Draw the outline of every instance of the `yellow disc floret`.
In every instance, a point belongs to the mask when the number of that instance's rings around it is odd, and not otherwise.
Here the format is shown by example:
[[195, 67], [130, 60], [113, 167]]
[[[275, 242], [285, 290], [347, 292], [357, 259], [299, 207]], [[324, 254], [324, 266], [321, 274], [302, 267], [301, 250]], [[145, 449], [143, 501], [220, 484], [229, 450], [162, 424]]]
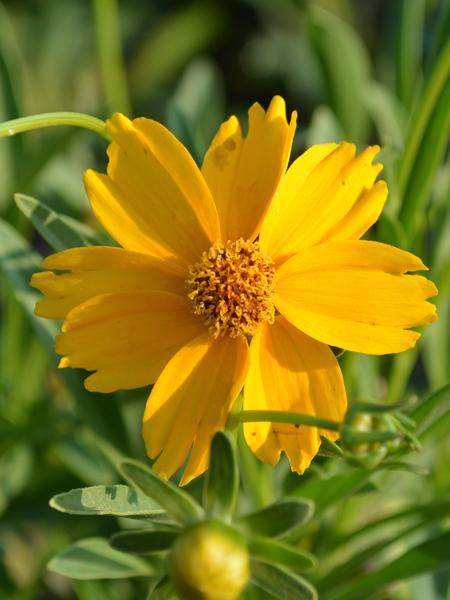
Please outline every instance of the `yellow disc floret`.
[[211, 333], [216, 338], [227, 334], [234, 338], [240, 335], [254, 335], [258, 326], [265, 322], [274, 323], [275, 309], [272, 299], [274, 285], [275, 269], [272, 262], [261, 253], [257, 242], [246, 241], [242, 239], [233, 242], [229, 241], [225, 244], [219, 241], [202, 254], [200, 260], [189, 268], [189, 273], [186, 283], [189, 298], [192, 302], [194, 313], [203, 318]]

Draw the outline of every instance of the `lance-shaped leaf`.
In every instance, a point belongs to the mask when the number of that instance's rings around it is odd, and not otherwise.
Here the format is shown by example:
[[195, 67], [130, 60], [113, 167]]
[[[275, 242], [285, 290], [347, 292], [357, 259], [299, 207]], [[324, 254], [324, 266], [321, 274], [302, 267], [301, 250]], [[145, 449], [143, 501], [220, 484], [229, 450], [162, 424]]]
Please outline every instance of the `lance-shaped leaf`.
[[313, 555], [306, 551], [278, 541], [260, 537], [255, 537], [249, 539], [249, 549], [253, 557], [266, 561], [283, 565], [293, 570], [304, 571], [310, 569], [317, 565], [317, 560]]
[[135, 489], [125, 485], [100, 485], [74, 489], [68, 492], [56, 495], [48, 502], [52, 508], [64, 513], [83, 515], [108, 515], [120, 517], [126, 517], [153, 518], [162, 517], [166, 514], [156, 502]]
[[138, 461], [131, 460], [127, 460], [120, 463], [120, 470], [124, 478], [140, 490], [146, 495], [154, 500], [176, 521], [183, 524], [189, 524], [198, 521], [204, 517], [204, 511], [200, 505], [189, 495], [169, 481], [164, 480], [144, 464]]
[[396, 559], [390, 561], [382, 567], [374, 572], [366, 574], [362, 577], [355, 579], [335, 593], [329, 595], [335, 600], [345, 600], [349, 598], [366, 598], [376, 591], [380, 591], [388, 584], [413, 577], [448, 565], [448, 550], [450, 546], [450, 530], [436, 537], [428, 540], [403, 553]]
[[284, 535], [294, 528], [307, 522], [312, 517], [314, 510], [314, 504], [309, 500], [299, 498], [286, 500], [275, 503], [263, 509], [243, 516], [236, 520], [236, 524], [239, 528], [250, 534], [271, 537], [278, 537]]
[[419, 437], [422, 441], [428, 438], [439, 422], [447, 417], [450, 410], [450, 382], [430, 395], [412, 412], [411, 417], [418, 423], [419, 427], [417, 432]]
[[35, 198], [25, 195], [17, 193], [14, 197], [16, 204], [23, 214], [29, 219], [40, 234], [54, 250], [60, 251], [70, 247], [89, 245], [95, 243], [96, 239], [95, 232], [89, 227], [81, 223], [74, 219], [56, 212]]
[[206, 476], [203, 499], [203, 504], [209, 516], [229, 521], [234, 511], [237, 496], [239, 481], [239, 474], [233, 444], [228, 433], [223, 432], [217, 432], [214, 436], [211, 445], [211, 453], [210, 466]]
[[73, 544], [52, 559], [48, 564], [48, 569], [59, 574], [75, 579], [87, 580], [125, 578], [138, 576], [157, 577], [161, 571], [162, 563], [160, 559], [153, 562], [121, 552], [111, 548], [107, 539], [94, 537], [81, 540]]
[[178, 535], [178, 531], [164, 529], [152, 530], [136, 530], [120, 532], [112, 536], [110, 543], [112, 547], [123, 552], [135, 554], [148, 554], [168, 550]]
[[258, 560], [251, 560], [251, 580], [253, 584], [277, 598], [281, 598], [284, 600], [313, 600], [317, 599], [317, 593], [310, 583], [298, 575], [288, 572], [280, 567], [262, 562]]

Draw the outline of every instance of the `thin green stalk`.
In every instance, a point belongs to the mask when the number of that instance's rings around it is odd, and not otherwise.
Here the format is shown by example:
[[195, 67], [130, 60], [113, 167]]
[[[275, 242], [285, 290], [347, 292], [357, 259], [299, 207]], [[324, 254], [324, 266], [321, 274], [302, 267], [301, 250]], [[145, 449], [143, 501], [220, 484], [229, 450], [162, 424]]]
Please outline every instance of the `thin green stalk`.
[[317, 427], [333, 431], [340, 431], [341, 424], [337, 422], [309, 415], [291, 412], [281, 411], [259, 410], [245, 410], [233, 416], [241, 422], [264, 422], [287, 423], [298, 425], [303, 425]]
[[432, 72], [423, 94], [411, 120], [411, 126], [405, 149], [400, 166], [398, 185], [398, 191], [401, 197], [405, 193], [412, 170], [419, 150], [420, 144], [438, 99], [450, 74], [450, 40], [448, 40]]
[[126, 74], [123, 57], [120, 28], [120, 16], [117, 0], [93, 0], [93, 4], [95, 19], [97, 44], [101, 73], [106, 101], [110, 112], [119, 111], [131, 115], [131, 105]]
[[86, 114], [71, 112], [56, 112], [52, 113], [45, 113], [14, 119], [0, 123], [0, 138], [3, 137], [13, 136], [19, 133], [50, 127], [61, 126], [74, 126], [88, 129], [97, 133], [109, 141], [110, 139], [106, 129], [105, 122], [95, 117]]

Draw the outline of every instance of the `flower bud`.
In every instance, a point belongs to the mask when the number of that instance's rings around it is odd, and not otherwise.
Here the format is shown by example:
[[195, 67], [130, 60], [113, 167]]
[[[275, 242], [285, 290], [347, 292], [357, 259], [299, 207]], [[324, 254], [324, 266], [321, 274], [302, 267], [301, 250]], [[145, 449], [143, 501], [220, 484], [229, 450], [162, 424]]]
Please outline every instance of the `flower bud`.
[[174, 589], [182, 600], [236, 600], [249, 580], [249, 556], [244, 539], [235, 531], [218, 522], [211, 521], [195, 525], [181, 534], [173, 545], [169, 559], [169, 572]]

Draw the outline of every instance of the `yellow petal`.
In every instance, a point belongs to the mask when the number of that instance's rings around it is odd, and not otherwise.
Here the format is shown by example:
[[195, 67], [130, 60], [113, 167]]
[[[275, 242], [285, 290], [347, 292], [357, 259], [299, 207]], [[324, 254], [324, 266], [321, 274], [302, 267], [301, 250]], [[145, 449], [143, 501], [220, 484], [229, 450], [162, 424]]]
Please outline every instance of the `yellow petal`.
[[71, 309], [92, 297], [109, 293], [126, 291], [166, 291], [180, 294], [184, 294], [184, 283], [183, 278], [167, 270], [166, 264], [152, 257], [118, 248], [106, 247], [88, 247], [70, 249], [47, 257], [43, 262], [43, 266], [51, 269], [69, 271], [62, 274], [47, 272], [36, 273], [32, 276], [31, 285], [45, 294], [48, 298], [38, 302], [35, 311], [38, 316], [55, 319], [63, 319]]
[[279, 235], [283, 234], [279, 222], [284, 212], [288, 210], [289, 203], [292, 203], [291, 210], [299, 209], [299, 198], [294, 199], [289, 196], [290, 192], [301, 189], [315, 168], [329, 155], [333, 152], [338, 145], [334, 143], [327, 144], [318, 144], [309, 148], [292, 163], [284, 177], [277, 194], [271, 204], [262, 224], [259, 239], [260, 246], [264, 253], [268, 255], [272, 255]]
[[[276, 410], [302, 413], [341, 422], [344, 418], [346, 407], [346, 394], [342, 376], [338, 363], [331, 350], [325, 345], [312, 339], [295, 328], [282, 317], [277, 317], [273, 325], [264, 325], [252, 341], [250, 349], [250, 366], [244, 389], [244, 410]], [[245, 440], [259, 459], [272, 464], [278, 462], [281, 452], [285, 452], [294, 471], [301, 473], [307, 468], [320, 447], [320, 434], [334, 440], [339, 436], [336, 432], [322, 430], [312, 427], [278, 423], [244, 423]]]
[[144, 416], [143, 433], [148, 455], [153, 458], [159, 456], [153, 467], [161, 476], [168, 478], [183, 464], [193, 444], [192, 454], [184, 475], [182, 483], [186, 483], [203, 472], [207, 468], [209, 444], [215, 431], [224, 427], [229, 410], [243, 385], [247, 369], [248, 346], [243, 337], [232, 338], [226, 337], [215, 340], [207, 333], [200, 336], [186, 345], [173, 357], [159, 377], [149, 397]]
[[243, 139], [238, 120], [233, 116], [221, 126], [212, 142], [203, 162], [202, 172], [213, 195], [219, 215], [223, 242], [241, 238], [254, 240], [258, 233], [261, 222], [275, 193], [287, 166], [296, 124], [296, 113], [292, 113], [291, 122], [287, 124], [285, 103], [283, 99], [276, 95], [266, 113], [257, 102], [249, 109], [249, 124], [248, 135]]
[[[279, 264], [298, 251], [321, 242], [333, 230], [342, 222], [344, 228], [346, 218], [354, 207], [356, 212], [353, 216], [359, 220], [354, 229], [358, 233], [368, 227], [378, 209], [372, 208], [372, 200], [378, 208], [379, 197], [365, 196], [365, 191], [371, 189], [383, 165], [371, 163], [379, 150], [378, 146], [370, 147], [355, 157], [355, 147], [351, 144], [343, 142], [335, 148], [331, 145], [315, 146], [293, 163], [280, 185], [275, 207], [268, 215], [262, 229], [260, 242], [262, 250]], [[357, 209], [358, 201], [364, 198], [363, 207]], [[364, 207], [363, 215], [359, 214]]]
[[204, 325], [193, 314], [185, 297], [166, 292], [143, 292], [135, 293], [123, 292], [93, 297], [70, 311], [63, 325], [62, 332], [56, 339], [55, 350], [64, 357], [61, 362], [60, 367], [74, 367], [98, 371], [86, 379], [85, 384], [90, 391], [109, 392], [121, 389], [130, 389], [147, 385], [155, 381], [165, 364], [181, 346], [204, 331]]
[[171, 258], [185, 264], [190, 264], [196, 261], [203, 251], [213, 244], [220, 236], [217, 213], [208, 188], [197, 166], [185, 148], [166, 128], [154, 121], [146, 119], [138, 119], [131, 121], [117, 112], [106, 124], [113, 141], [108, 150], [109, 159], [108, 174], [104, 175], [88, 170], [85, 176], [86, 186], [93, 210], [107, 231], [125, 248], [146, 253], [161, 258]]
[[304, 250], [283, 263], [277, 273], [275, 303], [278, 309], [292, 324], [312, 337], [325, 343], [350, 350], [371, 354], [382, 354], [402, 351], [412, 347], [420, 335], [414, 331], [407, 331], [406, 328], [432, 322], [436, 317], [435, 307], [424, 300], [437, 293], [434, 284], [419, 275], [404, 275], [405, 271], [425, 268], [421, 260], [409, 253], [385, 244], [366, 241], [330, 242]]
[[363, 236], [378, 219], [382, 211], [388, 195], [388, 188], [385, 181], [381, 180], [376, 182], [372, 188], [363, 191], [358, 199], [349, 211], [322, 239], [321, 243], [333, 241], [357, 240]]

